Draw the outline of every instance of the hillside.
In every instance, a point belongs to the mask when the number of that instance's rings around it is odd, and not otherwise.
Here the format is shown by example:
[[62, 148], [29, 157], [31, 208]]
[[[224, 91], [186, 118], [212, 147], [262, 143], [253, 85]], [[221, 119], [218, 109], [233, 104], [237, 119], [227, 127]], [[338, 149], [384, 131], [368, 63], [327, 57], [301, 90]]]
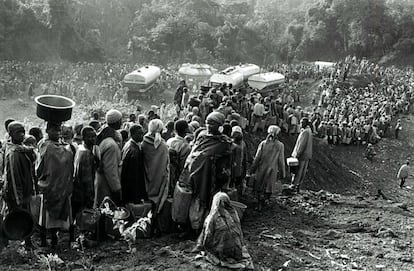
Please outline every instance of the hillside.
[[[400, 115], [404, 129], [400, 139], [384, 138], [376, 147], [377, 155], [371, 163], [363, 157], [363, 148], [354, 146], [329, 146], [318, 139], [314, 140], [314, 155], [305, 185], [309, 190], [290, 198], [279, 195], [272, 197], [269, 207], [262, 213], [255, 212], [255, 198], [249, 189], [246, 190], [246, 196], [243, 200], [248, 206], [242, 226], [247, 245], [257, 270], [414, 270], [414, 264], [412, 239], [414, 235], [414, 205], [413, 194], [414, 180], [411, 176], [407, 181], [405, 189], [399, 189], [395, 175], [402, 162], [413, 157], [414, 141], [414, 119], [412, 115]], [[64, 261], [59, 270], [178, 270], [218, 270], [218, 268], [195, 258], [191, 251], [195, 244], [193, 240], [181, 240], [176, 233], [159, 238], [143, 239], [135, 243], [133, 252], [128, 252], [128, 245], [122, 241], [109, 241], [84, 250], [71, 250], [62, 245], [55, 253]], [[33, 252], [18, 250], [19, 242], [13, 242], [11, 248], [0, 251], [0, 266], [12, 270], [38, 270], [45, 267]], [[0, 116], [28, 117], [29, 121], [35, 118], [33, 104], [19, 100], [0, 101]], [[318, 82], [303, 89], [303, 106], [309, 105], [309, 100]], [[283, 137], [282, 141], [286, 144], [286, 155], [289, 155], [295, 139]], [[264, 137], [254, 137], [249, 139], [249, 144], [256, 144]], [[381, 189], [385, 198], [377, 197], [377, 189]], [[62, 233], [62, 238], [66, 240], [68, 234]], [[39, 251], [46, 254], [51, 251]]]
[[128, 62], [179, 63], [187, 62], [236, 64], [242, 62], [251, 62], [264, 65], [280, 62], [325, 59], [338, 60], [347, 55], [377, 59], [389, 54], [394, 53], [404, 56], [413, 54], [414, 6], [411, 1], [335, 0], [296, 0], [292, 1], [274, 0], [259, 1], [247, 0], [228, 1], [208, 0], [147, 0], [143, 1], [123, 0], [114, 1], [110, 0], [8, 0], [0, 2], [0, 59], [41, 60], [51, 61]]

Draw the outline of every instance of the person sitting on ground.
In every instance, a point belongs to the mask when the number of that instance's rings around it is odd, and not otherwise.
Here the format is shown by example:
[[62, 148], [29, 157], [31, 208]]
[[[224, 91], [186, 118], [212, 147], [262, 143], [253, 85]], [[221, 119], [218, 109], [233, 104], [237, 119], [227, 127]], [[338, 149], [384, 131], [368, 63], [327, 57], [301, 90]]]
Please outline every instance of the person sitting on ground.
[[232, 268], [244, 269], [251, 265], [251, 259], [245, 247], [245, 243], [241, 226], [240, 219], [237, 212], [234, 207], [232, 207], [229, 196], [223, 192], [219, 192], [214, 195], [209, 213], [204, 222], [202, 231], [197, 240], [196, 246], [192, 252], [198, 252], [202, 251], [206, 252], [206, 259], [214, 264]]

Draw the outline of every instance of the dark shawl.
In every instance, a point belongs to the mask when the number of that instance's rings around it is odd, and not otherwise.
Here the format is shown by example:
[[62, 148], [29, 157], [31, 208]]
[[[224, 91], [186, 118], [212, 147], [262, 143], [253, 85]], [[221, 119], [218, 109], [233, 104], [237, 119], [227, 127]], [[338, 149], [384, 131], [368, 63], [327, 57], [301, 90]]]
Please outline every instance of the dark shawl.
[[122, 198], [124, 203], [140, 203], [142, 199], [147, 199], [147, 194], [145, 185], [144, 160], [143, 153], [139, 145], [134, 140], [130, 139], [125, 145], [122, 151], [122, 165], [121, 176]]
[[13, 206], [28, 203], [33, 193], [33, 173], [32, 169], [35, 156], [33, 149], [28, 147], [11, 143], [6, 143], [5, 162], [5, 191], [6, 201]]
[[204, 207], [209, 207], [211, 203], [214, 194], [221, 189], [224, 185], [228, 183], [231, 173], [231, 157], [232, 153], [231, 149], [232, 145], [231, 140], [225, 135], [200, 134], [191, 152], [186, 161], [183, 172], [181, 173], [179, 181], [193, 188], [193, 195], [200, 198], [200, 204]]

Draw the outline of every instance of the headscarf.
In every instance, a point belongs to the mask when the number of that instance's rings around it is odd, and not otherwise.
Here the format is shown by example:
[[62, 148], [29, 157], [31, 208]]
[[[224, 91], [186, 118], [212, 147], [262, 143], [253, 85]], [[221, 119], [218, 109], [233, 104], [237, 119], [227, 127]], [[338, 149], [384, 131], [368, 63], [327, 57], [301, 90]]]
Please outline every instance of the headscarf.
[[240, 135], [244, 135], [243, 134], [242, 130], [240, 126], [234, 126], [233, 128], [232, 126], [232, 131], [231, 135], [233, 136], [235, 133], [239, 133]]
[[154, 137], [154, 147], [157, 149], [159, 145], [160, 145], [162, 141], [161, 132], [163, 131], [164, 127], [163, 122], [159, 119], [154, 119], [150, 121], [148, 125], [148, 131], [147, 135], [153, 135]]
[[270, 125], [267, 130], [268, 134], [267, 138], [276, 139], [278, 134], [280, 133], [281, 129], [276, 125]]
[[[234, 215], [236, 212], [232, 206], [231, 205], [230, 199], [228, 195], [226, 193], [222, 192], [217, 192], [214, 196], [212, 202], [211, 208], [209, 213], [206, 219], [204, 224], [207, 225], [218, 215], [220, 215], [224, 217], [230, 217], [234, 219], [234, 221], [236, 217]], [[237, 218], [238, 222], [239, 222], [238, 216]]]
[[[225, 221], [226, 225], [232, 225], [233, 237], [237, 238], [232, 242], [240, 242], [233, 245], [238, 245], [241, 247], [243, 244], [243, 234], [241, 229], [240, 220], [238, 216], [237, 212], [231, 204], [230, 198], [225, 192], [219, 192], [214, 195], [210, 211], [208, 215], [205, 220], [203, 230], [204, 237], [212, 238], [218, 238], [213, 236], [221, 234], [216, 227], [212, 226], [214, 221], [219, 222], [219, 216], [221, 221]], [[215, 248], [219, 250], [223, 248], [221, 248]], [[226, 243], [226, 240], [221, 241]], [[207, 240], [204, 238], [203, 242]], [[207, 242], [211, 244], [211, 241]]]

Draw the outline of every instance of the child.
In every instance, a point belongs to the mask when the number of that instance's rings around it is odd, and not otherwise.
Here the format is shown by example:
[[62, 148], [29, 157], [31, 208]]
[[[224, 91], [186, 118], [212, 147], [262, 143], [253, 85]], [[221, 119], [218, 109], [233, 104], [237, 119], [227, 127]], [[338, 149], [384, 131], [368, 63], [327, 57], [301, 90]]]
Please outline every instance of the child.
[[232, 170], [232, 181], [231, 186], [235, 186], [237, 190], [239, 198], [241, 198], [243, 190], [243, 180], [246, 175], [247, 165], [247, 148], [245, 143], [243, 139], [243, 133], [241, 127], [237, 126], [232, 128], [231, 136], [233, 139], [233, 149], [232, 154], [233, 152], [232, 163], [233, 161]]
[[[84, 142], [79, 147], [74, 159], [74, 176], [72, 198], [71, 202], [72, 208], [72, 216], [75, 218], [82, 209], [87, 208], [92, 208], [94, 200], [94, 188], [95, 172], [99, 163], [99, 150], [96, 146], [96, 132], [91, 126], [85, 126], [81, 131], [82, 141]], [[74, 226], [71, 224], [70, 231], [70, 242], [75, 242], [74, 230]]]

